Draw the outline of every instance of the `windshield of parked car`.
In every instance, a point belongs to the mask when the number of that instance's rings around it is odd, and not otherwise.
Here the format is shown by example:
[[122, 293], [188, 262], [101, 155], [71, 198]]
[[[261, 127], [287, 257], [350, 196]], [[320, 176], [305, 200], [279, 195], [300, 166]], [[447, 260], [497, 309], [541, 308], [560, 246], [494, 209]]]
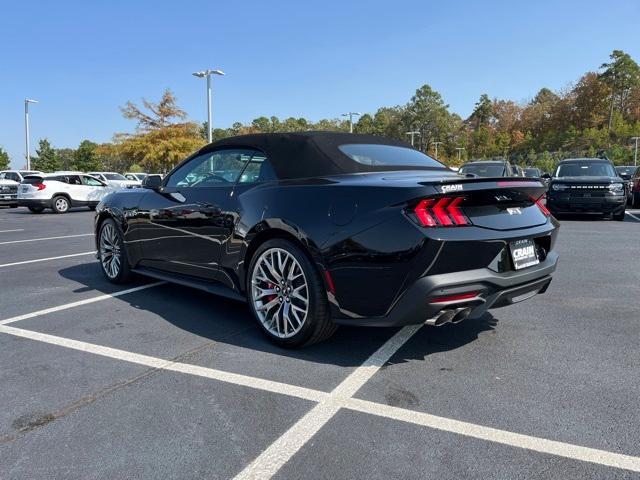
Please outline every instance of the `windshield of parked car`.
[[540, 177], [541, 175], [541, 173], [539, 169], [535, 168], [527, 168], [523, 170], [526, 177]]
[[420, 167], [445, 168], [443, 164], [423, 153], [413, 149], [399, 146], [376, 144], [347, 144], [339, 146], [340, 151], [355, 161], [362, 165], [377, 167]]
[[616, 177], [618, 176], [615, 170], [611, 164], [607, 162], [597, 162], [581, 161], [583, 162], [565, 163], [559, 165], [554, 176], [559, 177], [589, 176], [596, 177], [606, 176], [607, 177]]
[[477, 163], [475, 164], [469, 164], [465, 165], [460, 169], [460, 173], [465, 174], [472, 174], [483, 177], [503, 177], [505, 169], [505, 164], [485, 164]]
[[120, 181], [122, 180], [126, 180], [126, 179], [123, 175], [116, 173], [105, 173], [104, 176], [107, 180], [116, 180]]
[[617, 171], [619, 175], [624, 174], [631, 176], [633, 175], [636, 169], [636, 167], [630, 166], [623, 166], [621, 167], [616, 167], [616, 171]]

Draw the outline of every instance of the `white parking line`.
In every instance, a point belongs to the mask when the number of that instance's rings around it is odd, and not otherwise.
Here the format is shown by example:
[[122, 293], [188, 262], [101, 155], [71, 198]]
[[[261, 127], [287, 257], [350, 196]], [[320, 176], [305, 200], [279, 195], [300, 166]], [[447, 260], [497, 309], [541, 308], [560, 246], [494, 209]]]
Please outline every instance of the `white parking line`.
[[381, 404], [359, 399], [351, 398], [345, 403], [345, 408], [373, 415], [387, 418], [488, 441], [519, 448], [567, 458], [616, 468], [640, 472], [640, 457], [635, 457], [582, 446], [525, 435], [447, 418]]
[[[172, 361], [37, 332], [21, 329], [0, 324], [0, 332], [11, 335], [159, 369], [203, 377], [228, 383], [317, 402], [316, 406], [240, 473], [236, 478], [270, 478], [324, 425], [342, 408], [505, 445], [625, 470], [640, 472], [640, 457], [636, 457], [512, 432], [359, 399], [352, 397], [421, 326], [404, 327], [330, 393], [244, 375]], [[56, 311], [55, 307], [8, 320], [16, 321]], [[130, 293], [131, 289], [118, 294]], [[68, 304], [67, 309], [76, 304]]]
[[12, 244], [19, 243], [32, 242], [50, 240], [70, 238], [89, 236], [93, 236], [95, 233], [88, 233], [86, 234], [80, 234], [61, 236], [49, 237], [29, 239], [0, 242], [0, 245]]
[[635, 215], [627, 211], [626, 213], [625, 211], [626, 214], [639, 221], [640, 221], [640, 217], [638, 217]]
[[0, 325], [5, 325], [19, 321], [36, 317], [80, 306], [114, 298], [139, 291], [155, 287], [166, 283], [161, 281], [132, 288], [111, 293], [57, 306], [9, 318], [0, 321]]
[[67, 255], [37, 259], [30, 260], [10, 263], [4, 264], [0, 264], [0, 268], [13, 266], [34, 263], [47, 261], [68, 258], [87, 255], [92, 255], [96, 253], [96, 251], [89, 251], [91, 252], [86, 252]]
[[345, 402], [385, 364], [398, 349], [418, 331], [421, 325], [414, 325], [404, 327], [385, 343], [331, 392], [329, 396], [318, 404], [273, 443], [234, 478], [238, 480], [252, 479], [261, 480], [269, 479], [301, 448], [344, 406]]
[[23, 229], [11, 229], [9, 230], [0, 230], [0, 233], [20, 232], [25, 230]]
[[328, 393], [315, 390], [262, 379], [184, 363], [176, 362], [149, 356], [75, 340], [17, 328], [0, 325], [0, 333], [5, 333], [16, 336], [89, 353], [142, 365], [161, 370], [166, 370], [204, 377], [224, 382], [318, 402], [326, 397]]

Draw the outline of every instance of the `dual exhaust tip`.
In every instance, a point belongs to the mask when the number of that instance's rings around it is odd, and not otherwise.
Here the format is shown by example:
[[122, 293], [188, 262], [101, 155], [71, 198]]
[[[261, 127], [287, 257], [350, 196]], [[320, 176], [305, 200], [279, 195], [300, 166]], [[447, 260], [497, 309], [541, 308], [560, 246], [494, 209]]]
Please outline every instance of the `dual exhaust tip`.
[[427, 320], [426, 323], [427, 325], [439, 327], [448, 323], [457, 324], [464, 320], [471, 314], [472, 308], [470, 307], [458, 307], [460, 308], [445, 309], [441, 310], [437, 315]]

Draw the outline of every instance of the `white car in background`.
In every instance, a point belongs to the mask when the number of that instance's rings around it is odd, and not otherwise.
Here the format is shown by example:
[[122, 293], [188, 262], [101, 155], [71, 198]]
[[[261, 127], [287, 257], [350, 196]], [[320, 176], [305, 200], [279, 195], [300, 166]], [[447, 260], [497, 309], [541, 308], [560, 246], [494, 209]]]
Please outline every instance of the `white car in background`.
[[33, 174], [40, 174], [42, 173], [37, 171], [17, 170], [4, 170], [0, 172], [0, 206], [7, 206], [14, 208], [18, 206], [17, 193], [19, 184], [25, 176]]
[[113, 172], [89, 172], [88, 174], [106, 183], [112, 187], [116, 189], [130, 188], [137, 187], [141, 186], [141, 181], [135, 181], [127, 179], [126, 177], [119, 173]]
[[127, 172], [125, 173], [124, 174], [125, 178], [129, 180], [138, 182], [141, 184], [148, 175], [147, 173], [137, 173]]
[[50, 208], [57, 213], [67, 213], [71, 207], [88, 207], [93, 210], [101, 200], [108, 194], [116, 190], [113, 187], [92, 176], [80, 173], [54, 173], [56, 174], [34, 175], [26, 176], [18, 188], [18, 205], [26, 207], [33, 213], [40, 213], [46, 208]]

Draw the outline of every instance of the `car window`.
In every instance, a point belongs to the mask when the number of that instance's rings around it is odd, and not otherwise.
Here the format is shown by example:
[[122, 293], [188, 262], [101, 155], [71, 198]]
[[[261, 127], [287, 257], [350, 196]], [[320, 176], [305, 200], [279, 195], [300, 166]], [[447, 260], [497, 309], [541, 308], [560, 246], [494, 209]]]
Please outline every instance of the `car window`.
[[90, 186], [102, 186], [103, 184], [98, 180], [89, 176], [83, 176], [82, 179], [84, 184]]
[[[463, 166], [460, 170], [460, 172], [465, 174], [469, 173], [477, 175], [481, 177], [501, 177], [505, 174], [505, 170], [506, 166], [503, 164], [479, 164], [468, 164]], [[507, 177], [511, 174], [507, 171]]]
[[250, 183], [257, 183], [275, 180], [277, 178], [273, 169], [265, 155], [255, 155], [247, 165], [237, 182], [245, 184]]
[[106, 173], [102, 175], [108, 180], [115, 180], [119, 181], [126, 180], [126, 179], [123, 175], [116, 173]]
[[20, 181], [20, 178], [18, 174], [14, 172], [5, 172], [1, 174], [0, 175], [0, 179], [12, 180], [18, 182]]
[[82, 180], [81, 182], [80, 176], [76, 175], [71, 175], [67, 177], [67, 183], [69, 183], [71, 185], [82, 185]]
[[264, 159], [264, 154], [258, 151], [250, 149], [223, 149], [205, 153], [195, 157], [177, 169], [168, 179], [165, 185], [167, 187], [207, 187], [225, 185], [235, 183], [247, 164], [255, 157]]
[[555, 175], [557, 177], [582, 176], [600, 176], [615, 177], [617, 175], [613, 167], [610, 163], [602, 162], [581, 162], [579, 163], [571, 163], [561, 164], [558, 168]]
[[137, 181], [137, 179], [134, 175], [130, 174], [126, 174], [125, 177], [128, 180]]
[[419, 151], [409, 148], [389, 145], [375, 144], [345, 144], [338, 147], [340, 151], [353, 160], [362, 165], [373, 167], [397, 167], [399, 166], [412, 167], [446, 168], [441, 163]]

